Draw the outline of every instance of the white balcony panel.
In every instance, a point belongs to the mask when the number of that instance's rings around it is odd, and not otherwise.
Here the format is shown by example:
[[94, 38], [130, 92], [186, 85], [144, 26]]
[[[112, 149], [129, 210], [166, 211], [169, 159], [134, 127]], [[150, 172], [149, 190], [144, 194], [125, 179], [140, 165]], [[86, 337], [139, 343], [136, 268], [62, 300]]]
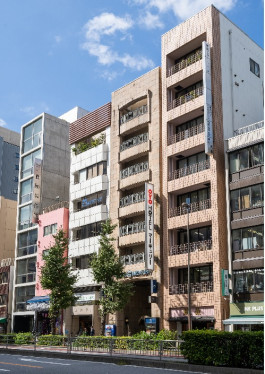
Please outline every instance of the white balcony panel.
[[109, 182], [108, 177], [107, 175], [101, 175], [94, 178], [86, 180], [86, 181], [72, 185], [70, 185], [70, 200], [72, 201], [100, 191], [107, 190], [109, 186]]
[[106, 205], [101, 205], [90, 208], [74, 213], [70, 214], [69, 227], [71, 229], [76, 228], [89, 224], [105, 220], [108, 218], [108, 210]]
[[88, 238], [81, 240], [70, 242], [69, 246], [68, 253], [69, 258], [74, 257], [76, 257], [92, 253], [98, 253], [99, 245], [99, 236], [95, 236], [95, 237]]
[[98, 146], [90, 149], [75, 156], [73, 152], [71, 154], [71, 163], [70, 172], [73, 173], [77, 172], [77, 171], [90, 166], [94, 164], [98, 163], [102, 161], [107, 161], [109, 152], [107, 144], [102, 144]]
[[93, 285], [97, 284], [95, 282], [91, 268], [87, 269], [82, 269], [73, 271], [73, 273], [77, 275], [78, 276], [77, 281], [75, 284], [75, 287], [79, 287]]

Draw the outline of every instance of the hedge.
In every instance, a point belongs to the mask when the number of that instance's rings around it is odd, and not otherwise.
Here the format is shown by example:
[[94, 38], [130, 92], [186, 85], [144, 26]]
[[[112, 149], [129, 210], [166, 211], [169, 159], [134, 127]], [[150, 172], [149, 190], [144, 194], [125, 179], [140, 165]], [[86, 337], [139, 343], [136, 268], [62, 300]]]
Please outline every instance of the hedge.
[[66, 336], [58, 335], [42, 335], [38, 337], [37, 345], [52, 346], [63, 346], [67, 342], [67, 338]]
[[14, 337], [14, 343], [17, 344], [21, 345], [28, 344], [33, 344], [34, 341], [33, 336], [31, 332], [26, 332], [24, 333], [17, 333]]
[[195, 330], [183, 332], [181, 338], [183, 341], [180, 346], [181, 352], [187, 360], [188, 359], [189, 363], [196, 364], [216, 366], [222, 366], [248, 368], [263, 368], [264, 348], [264, 331], [250, 332], [245, 332], [239, 331], [233, 332], [229, 332], [210, 330]]

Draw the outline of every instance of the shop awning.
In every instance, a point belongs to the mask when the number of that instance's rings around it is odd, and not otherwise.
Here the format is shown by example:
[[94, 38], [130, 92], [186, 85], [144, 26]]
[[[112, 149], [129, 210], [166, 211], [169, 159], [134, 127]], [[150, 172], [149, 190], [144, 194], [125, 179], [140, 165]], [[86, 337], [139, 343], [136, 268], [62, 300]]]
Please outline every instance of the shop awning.
[[6, 323], [7, 322], [7, 318], [0, 318], [0, 323]]
[[232, 317], [228, 319], [224, 320], [223, 319], [223, 324], [227, 325], [232, 324], [246, 325], [253, 324], [264, 324], [264, 318], [263, 316], [257, 317], [249, 317], [245, 316], [247, 317]]
[[[214, 316], [193, 316], [191, 317], [192, 321], [210, 322], [215, 322], [215, 320]], [[179, 322], [186, 323], [188, 322], [188, 318], [187, 316], [183, 316], [181, 317], [170, 317], [169, 320], [171, 322]]]
[[27, 303], [31, 304], [32, 303], [49, 303], [50, 297], [48, 296], [36, 296], [31, 299], [27, 300]]

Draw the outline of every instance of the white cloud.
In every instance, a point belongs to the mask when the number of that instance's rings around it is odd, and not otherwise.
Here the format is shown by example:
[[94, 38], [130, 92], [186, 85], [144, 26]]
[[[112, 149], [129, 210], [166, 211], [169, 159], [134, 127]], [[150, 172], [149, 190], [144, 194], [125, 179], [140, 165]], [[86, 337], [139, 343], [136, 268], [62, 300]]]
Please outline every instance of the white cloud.
[[8, 125], [7, 124], [4, 120], [0, 118], [0, 126], [4, 127], [4, 126]]
[[58, 42], [58, 44], [62, 41], [62, 37], [58, 35], [57, 34], [54, 38], [57, 44]]
[[[86, 41], [80, 46], [91, 55], [97, 57], [99, 63], [103, 65], [111, 65], [118, 62], [126, 67], [137, 70], [140, 70], [153, 67], [154, 65], [153, 61], [143, 56], [132, 56], [127, 53], [121, 54], [116, 51], [110, 46], [102, 43], [102, 38], [106, 37], [115, 36], [115, 34], [120, 33], [125, 34], [133, 27], [134, 23], [130, 17], [126, 16], [123, 18], [117, 16], [112, 13], [103, 13], [88, 21], [84, 27]], [[119, 40], [123, 40], [131, 36], [123, 35]]]
[[101, 75], [101, 77], [109, 81], [111, 81], [117, 77], [118, 75], [119, 74], [115, 71], [104, 71]]
[[145, 28], [150, 29], [161, 28], [165, 25], [160, 21], [159, 16], [160, 15], [155, 15], [147, 11], [146, 13], [140, 16], [139, 23], [145, 27]]
[[34, 117], [43, 112], [49, 112], [50, 110], [48, 106], [45, 102], [41, 102], [36, 106], [28, 106], [21, 108], [20, 107], [20, 111], [24, 113], [30, 117]]
[[174, 13], [179, 19], [184, 20], [192, 16], [208, 6], [212, 4], [217, 7], [221, 11], [226, 12], [234, 7], [237, 1], [238, 0], [177, 0], [179, 1], [173, 0], [134, 0], [134, 3], [138, 5], [143, 3], [147, 9], [155, 8], [161, 13], [169, 12], [170, 11]]

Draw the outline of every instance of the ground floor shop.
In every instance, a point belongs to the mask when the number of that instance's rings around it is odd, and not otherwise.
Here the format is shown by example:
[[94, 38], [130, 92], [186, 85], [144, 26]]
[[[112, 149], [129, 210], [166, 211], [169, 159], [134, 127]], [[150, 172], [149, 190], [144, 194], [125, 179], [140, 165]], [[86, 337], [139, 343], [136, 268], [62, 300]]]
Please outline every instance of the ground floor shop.
[[244, 331], [257, 331], [264, 330], [264, 301], [260, 301], [256, 302], [248, 302], [230, 303], [230, 318], [223, 321], [224, 326], [226, 331], [235, 331], [239, 330]]

